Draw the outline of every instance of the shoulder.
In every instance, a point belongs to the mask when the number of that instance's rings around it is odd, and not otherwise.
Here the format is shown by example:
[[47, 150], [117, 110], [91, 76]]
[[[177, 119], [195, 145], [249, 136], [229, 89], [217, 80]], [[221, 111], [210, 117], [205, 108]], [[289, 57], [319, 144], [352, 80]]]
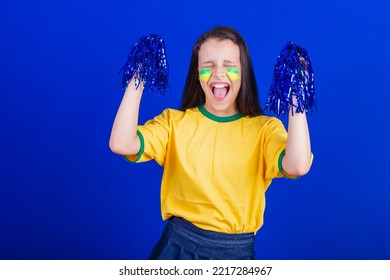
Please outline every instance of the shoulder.
[[199, 111], [197, 108], [193, 108], [185, 110], [186, 111], [171, 108], [167, 108], [162, 111], [163, 112], [158, 115], [157, 115], [152, 119], [148, 120], [145, 124], [146, 125], [155, 124], [159, 124], [167, 127], [171, 127], [176, 126], [180, 124], [184, 124], [199, 119], [198, 114], [199, 116]]
[[258, 125], [267, 127], [268, 126], [283, 126], [283, 124], [281, 120], [275, 117], [268, 116], [264, 115], [259, 115], [261, 116], [255, 116], [253, 117], [247, 116], [243, 118], [244, 121], [252, 124], [258, 126]]
[[243, 118], [244, 122], [245, 131], [252, 133], [259, 134], [267, 137], [276, 134], [282, 134], [286, 133], [286, 129], [284, 125], [281, 120], [275, 117], [265, 116], [267, 115], [260, 115], [262, 116], [249, 117], [247, 116]]
[[184, 110], [180, 110], [171, 108], [167, 108], [162, 112], [160, 116], [171, 121], [177, 121], [182, 120], [189, 117], [191, 118], [198, 117], [200, 113], [198, 109], [199, 108], [192, 108]]

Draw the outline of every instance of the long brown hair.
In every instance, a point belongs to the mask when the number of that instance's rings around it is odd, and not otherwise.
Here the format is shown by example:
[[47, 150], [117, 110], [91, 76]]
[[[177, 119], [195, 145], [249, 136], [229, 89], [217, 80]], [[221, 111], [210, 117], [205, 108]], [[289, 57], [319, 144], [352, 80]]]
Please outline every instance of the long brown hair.
[[205, 95], [198, 79], [199, 75], [198, 70], [198, 54], [202, 44], [209, 39], [230, 40], [239, 46], [240, 52], [241, 74], [241, 86], [236, 101], [237, 107], [239, 112], [245, 115], [251, 116], [264, 115], [259, 103], [258, 91], [252, 63], [246, 43], [237, 31], [230, 27], [219, 26], [208, 31], [201, 36], [195, 44], [193, 48], [187, 77], [183, 92], [181, 110], [196, 107], [205, 103]]

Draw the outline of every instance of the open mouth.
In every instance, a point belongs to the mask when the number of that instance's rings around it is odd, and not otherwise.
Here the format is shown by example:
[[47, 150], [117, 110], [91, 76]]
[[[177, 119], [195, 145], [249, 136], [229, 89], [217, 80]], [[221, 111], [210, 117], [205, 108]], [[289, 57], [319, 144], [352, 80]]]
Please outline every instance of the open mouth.
[[226, 97], [228, 93], [230, 88], [229, 84], [225, 83], [220, 83], [220, 82], [218, 83], [213, 83], [211, 86], [211, 90], [215, 99], [219, 101], [221, 101]]

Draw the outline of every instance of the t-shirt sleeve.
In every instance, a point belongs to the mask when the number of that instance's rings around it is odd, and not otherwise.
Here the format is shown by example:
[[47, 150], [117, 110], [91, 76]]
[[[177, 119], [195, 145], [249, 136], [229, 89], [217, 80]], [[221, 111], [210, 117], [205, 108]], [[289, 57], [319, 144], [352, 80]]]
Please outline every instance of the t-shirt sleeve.
[[170, 115], [169, 109], [163, 111], [161, 115], [157, 116], [153, 119], [148, 121], [143, 125], [138, 126], [137, 130], [137, 134], [140, 140], [140, 150], [138, 154], [130, 156], [125, 156], [126, 159], [131, 162], [144, 162], [154, 160], [163, 167], [165, 159], [169, 136], [170, 127], [169, 123]]
[[[267, 167], [266, 172], [266, 178], [269, 179], [284, 177], [290, 179], [296, 179], [300, 177], [291, 175], [284, 171], [282, 167], [282, 161], [285, 154], [286, 145], [287, 141], [287, 132], [283, 124], [280, 120], [276, 118], [272, 118], [267, 127], [265, 147], [265, 159]], [[311, 163], [314, 157], [311, 153]]]
[[280, 162], [283, 156], [286, 147], [287, 139], [287, 132], [283, 124], [279, 119], [275, 118], [271, 118], [267, 124], [265, 136], [265, 148], [264, 154], [266, 165], [266, 178], [271, 179], [279, 177], [283, 177], [292, 178], [283, 171]]

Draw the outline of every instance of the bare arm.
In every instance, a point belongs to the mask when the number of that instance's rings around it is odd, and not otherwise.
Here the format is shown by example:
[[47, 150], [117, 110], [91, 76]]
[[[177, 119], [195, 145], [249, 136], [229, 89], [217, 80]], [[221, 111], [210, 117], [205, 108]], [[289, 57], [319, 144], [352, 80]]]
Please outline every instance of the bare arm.
[[144, 86], [142, 81], [137, 89], [135, 85], [134, 78], [129, 83], [123, 97], [115, 118], [112, 129], [109, 144], [110, 149], [116, 154], [127, 155], [133, 155], [138, 154], [140, 147], [140, 142], [137, 131], [139, 108]]
[[[300, 176], [305, 174], [309, 171], [311, 164], [311, 149], [309, 131], [306, 117], [306, 113], [296, 113], [292, 114], [292, 108], [289, 113], [288, 128], [288, 133], [286, 151], [285, 155], [282, 162], [282, 166], [284, 171], [289, 174], [295, 176]], [[294, 104], [296, 101], [294, 99]]]

